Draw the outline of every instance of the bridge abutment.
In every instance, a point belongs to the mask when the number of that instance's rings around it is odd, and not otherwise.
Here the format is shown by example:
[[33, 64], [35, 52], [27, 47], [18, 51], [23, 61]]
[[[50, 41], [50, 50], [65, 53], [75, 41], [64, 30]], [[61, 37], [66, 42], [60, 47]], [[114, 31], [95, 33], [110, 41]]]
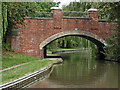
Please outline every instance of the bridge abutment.
[[46, 48], [42, 48], [41, 50], [40, 48], [40, 57], [43, 58], [45, 57], [45, 51], [44, 53], [45, 49]]
[[104, 54], [103, 55], [104, 51], [103, 47], [97, 47], [97, 58], [100, 60], [104, 60], [105, 59], [105, 55]]

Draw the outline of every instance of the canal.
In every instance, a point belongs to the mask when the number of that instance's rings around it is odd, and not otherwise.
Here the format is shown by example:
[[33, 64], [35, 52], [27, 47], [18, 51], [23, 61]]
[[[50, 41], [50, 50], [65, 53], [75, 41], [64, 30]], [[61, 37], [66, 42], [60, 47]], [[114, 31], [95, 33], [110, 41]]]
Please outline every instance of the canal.
[[96, 57], [93, 57], [90, 50], [86, 50], [84, 51], [83, 51], [75, 53], [63, 53], [59, 55], [61, 55], [63, 59], [63, 63], [54, 66], [53, 70], [49, 76], [49, 77], [43, 80], [38, 82], [30, 87], [28, 88], [118, 88], [118, 63], [116, 62], [112, 62], [101, 60], [97, 60]]

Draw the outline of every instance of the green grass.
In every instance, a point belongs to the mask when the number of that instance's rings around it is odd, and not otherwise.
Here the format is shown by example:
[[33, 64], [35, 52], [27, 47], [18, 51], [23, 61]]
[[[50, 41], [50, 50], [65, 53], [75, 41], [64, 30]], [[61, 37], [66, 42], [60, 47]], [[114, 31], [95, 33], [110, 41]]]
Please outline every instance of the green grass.
[[14, 66], [20, 64], [25, 63], [29, 63], [15, 68], [14, 68], [1, 72], [0, 75], [2, 74], [2, 84], [7, 83], [14, 80], [29, 74], [39, 70], [43, 68], [52, 64], [54, 62], [51, 60], [42, 60], [44, 59], [34, 57], [26, 56], [22, 54], [20, 54], [10, 49], [10, 46], [7, 44], [3, 44], [2, 53], [2, 69], [3, 69]]
[[52, 64], [54, 62], [51, 60], [42, 60], [40, 61], [32, 61], [31, 63], [20, 66], [16, 68], [15, 68], [5, 71], [2, 72], [2, 84], [9, 82], [24, 76], [36, 71], [37, 71], [43, 68]]
[[2, 69], [3, 69], [14, 66], [20, 64], [29, 62], [38, 60], [42, 60], [39, 58], [37, 58], [23, 55], [15, 52], [7, 51], [3, 51], [2, 58]]

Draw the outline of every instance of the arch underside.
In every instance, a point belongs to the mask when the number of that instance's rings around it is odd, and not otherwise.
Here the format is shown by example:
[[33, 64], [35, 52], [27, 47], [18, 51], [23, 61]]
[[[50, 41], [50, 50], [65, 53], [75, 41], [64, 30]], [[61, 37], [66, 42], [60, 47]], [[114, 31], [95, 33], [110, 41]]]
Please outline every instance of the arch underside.
[[95, 44], [99, 47], [105, 46], [108, 44], [105, 42], [106, 41], [96, 35], [90, 32], [82, 31], [78, 30], [80, 31], [74, 31], [70, 30], [72, 31], [65, 31], [55, 34], [52, 36], [48, 38], [39, 45], [40, 51], [42, 49], [51, 42], [59, 38], [66, 36], [79, 36], [85, 38], [89, 40]]

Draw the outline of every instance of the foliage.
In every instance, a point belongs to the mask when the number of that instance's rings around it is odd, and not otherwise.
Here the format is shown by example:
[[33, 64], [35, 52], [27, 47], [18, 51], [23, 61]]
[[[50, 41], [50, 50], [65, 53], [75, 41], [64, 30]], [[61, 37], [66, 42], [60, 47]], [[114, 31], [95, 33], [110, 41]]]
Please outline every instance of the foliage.
[[54, 6], [59, 4], [60, 3], [50, 2], [36, 2], [38, 3], [34, 2], [3, 2], [2, 5], [2, 11], [3, 21], [2, 19], [3, 27], [2, 32], [3, 36], [2, 37], [5, 42], [5, 37], [9, 35], [14, 28], [17, 28], [18, 25], [25, 25], [24, 21], [26, 16], [34, 17], [36, 16], [36, 12], [42, 11], [43, 13], [43, 11], [48, 12], [50, 11], [50, 7]]
[[12, 51], [11, 48], [10, 44], [2, 43], [2, 50], [7, 51]]
[[107, 60], [108, 59], [120, 60], [120, 41], [119, 43], [120, 39], [120, 15], [119, 17], [120, 13], [120, 2], [110, 2], [112, 3], [108, 2], [110, 3], [106, 2], [108, 3], [99, 3], [97, 7], [99, 10], [99, 15], [98, 16], [102, 18], [106, 18], [105, 17], [109, 20], [107, 21], [111, 21], [114, 22], [115, 29], [113, 29], [113, 32], [116, 32], [114, 33], [112, 33], [111, 38], [110, 36], [108, 40], [107, 41], [109, 42], [107, 43], [111, 45], [106, 47], [105, 46], [105, 51], [106, 51], [105, 55], [107, 56]]
[[63, 12], [62, 15], [64, 17], [88, 17], [88, 13], [81, 12], [75, 11], [72, 11], [68, 12]]
[[106, 16], [107, 19], [108, 17], [109, 21], [115, 21], [119, 19], [120, 19], [119, 15], [120, 11], [119, 8], [120, 10], [120, 2], [105, 2], [107, 3], [103, 2], [99, 3], [101, 2], [97, 3], [97, 7], [95, 7], [99, 10], [99, 14], [101, 17], [102, 18]]
[[27, 15], [31, 15], [29, 14], [33, 15], [35, 15], [30, 13], [35, 13], [34, 9], [32, 9], [36, 7], [33, 7], [32, 3], [26, 3], [28, 2], [24, 3], [18, 2], [20, 3], [15, 2], [11, 2], [7, 3], [9, 2], [5, 2], [3, 3], [2, 4], [2, 9], [3, 23], [3, 38], [8, 34], [10, 34], [12, 29], [16, 27], [16, 25], [21, 24], [23, 24], [24, 20], [24, 17]]
[[54, 6], [58, 6], [60, 3], [59, 1], [58, 3], [52, 2], [37, 2], [36, 5], [36, 11], [45, 12], [50, 12], [51, 11], [50, 8]]
[[63, 37], [56, 40], [47, 45], [47, 47], [48, 51], [52, 51], [57, 50], [61, 48], [61, 50], [66, 49], [82, 49], [87, 48], [92, 49], [92, 53], [96, 53], [95, 52], [97, 48], [95, 44], [88, 40], [84, 38], [77, 36], [65, 36], [67, 37]]
[[63, 10], [66, 11], [78, 11], [85, 12], [91, 7], [91, 3], [83, 2], [71, 2], [69, 5], [65, 6], [63, 6]]

